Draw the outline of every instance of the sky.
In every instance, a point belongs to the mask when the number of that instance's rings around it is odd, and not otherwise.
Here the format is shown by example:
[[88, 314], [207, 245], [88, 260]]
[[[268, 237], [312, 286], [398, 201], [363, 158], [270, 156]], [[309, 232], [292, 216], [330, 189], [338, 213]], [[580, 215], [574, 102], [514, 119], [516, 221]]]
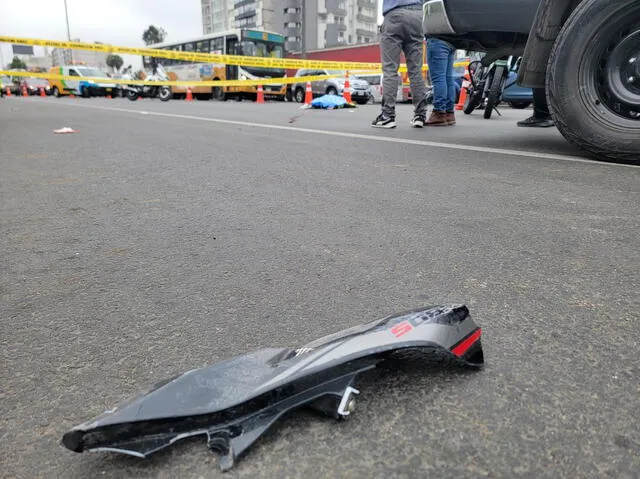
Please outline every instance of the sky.
[[[167, 40], [195, 37], [202, 34], [201, 0], [100, 0], [96, 2], [89, 2], [85, 0], [67, 0], [71, 38], [91, 43], [97, 41], [110, 44], [135, 47], [144, 45], [141, 38], [143, 31], [151, 24], [163, 27], [168, 33]], [[64, 4], [64, 0], [29, 0], [25, 3], [18, 1], [6, 1], [1, 1], [0, 34], [4, 35], [59, 40], [67, 40]], [[10, 44], [0, 44], [3, 63], [8, 64], [13, 57]], [[132, 63], [133, 58], [124, 57], [125, 64]], [[35, 55], [42, 55], [42, 49], [36, 47]]]
[[[67, 0], [71, 38], [78, 38], [82, 41], [91, 43], [95, 41], [124, 46], [144, 46], [141, 36], [144, 30], [151, 24], [163, 27], [168, 33], [168, 40], [199, 36], [202, 32], [202, 26], [200, 0], [100, 0], [96, 2], [88, 2], [84, 0]], [[1, 35], [60, 40], [67, 40], [67, 36], [64, 7], [64, 0], [29, 0], [26, 4], [19, 1], [1, 1], [0, 30]], [[13, 57], [10, 44], [2, 44], [2, 60], [8, 64]], [[42, 49], [36, 47], [36, 55], [42, 54]]]

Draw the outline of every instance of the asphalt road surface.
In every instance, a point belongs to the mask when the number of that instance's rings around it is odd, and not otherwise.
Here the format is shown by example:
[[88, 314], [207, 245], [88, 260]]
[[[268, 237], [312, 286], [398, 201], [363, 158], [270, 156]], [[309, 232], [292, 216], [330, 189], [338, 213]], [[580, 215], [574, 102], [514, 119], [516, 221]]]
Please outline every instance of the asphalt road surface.
[[[456, 128], [411, 130], [409, 105], [398, 107], [399, 128], [389, 132], [368, 127], [379, 107], [365, 106], [352, 111], [304, 111], [290, 103], [270, 104], [21, 98], [0, 100], [0, 318], [0, 405], [0, 469], [2, 477], [220, 477], [216, 456], [207, 450], [204, 438], [188, 440], [145, 460], [104, 453], [74, 454], [59, 445], [64, 432], [168, 376], [262, 347], [300, 345], [329, 333], [413, 307], [452, 302], [465, 302], [483, 330], [486, 368], [474, 373], [423, 360], [402, 368], [362, 376], [356, 415], [342, 423], [304, 411], [289, 415], [248, 451], [226, 477], [472, 477], [638, 477], [640, 466], [640, 238], [640, 168], [584, 160], [555, 130], [516, 129], [515, 123], [530, 112], [505, 109], [491, 121], [460, 115]], [[76, 134], [54, 135], [52, 130], [66, 126], [79, 130]]]

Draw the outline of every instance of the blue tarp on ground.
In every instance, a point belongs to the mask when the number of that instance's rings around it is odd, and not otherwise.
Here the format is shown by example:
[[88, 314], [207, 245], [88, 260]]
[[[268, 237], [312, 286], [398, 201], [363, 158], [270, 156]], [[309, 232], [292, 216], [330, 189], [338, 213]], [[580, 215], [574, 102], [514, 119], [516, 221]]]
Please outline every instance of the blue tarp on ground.
[[334, 95], [323, 95], [323, 96], [313, 99], [311, 103], [312, 108], [332, 109], [341, 108], [351, 108], [355, 106], [355, 105], [348, 103], [342, 96]]

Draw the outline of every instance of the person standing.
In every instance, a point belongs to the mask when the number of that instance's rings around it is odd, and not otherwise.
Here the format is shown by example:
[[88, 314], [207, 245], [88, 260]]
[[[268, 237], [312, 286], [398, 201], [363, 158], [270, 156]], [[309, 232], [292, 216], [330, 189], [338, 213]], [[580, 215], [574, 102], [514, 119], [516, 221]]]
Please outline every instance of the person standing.
[[433, 110], [426, 124], [428, 126], [451, 126], [456, 123], [454, 111], [456, 93], [455, 82], [453, 76], [453, 66], [455, 59], [456, 48], [446, 41], [436, 38], [427, 38], [427, 61], [429, 69], [429, 73], [433, 88]]
[[383, 13], [384, 19], [381, 29], [381, 38], [380, 43], [383, 72], [383, 91], [381, 112], [376, 119], [372, 122], [372, 126], [378, 128], [396, 128], [395, 113], [396, 96], [398, 89], [398, 72], [402, 51], [405, 55], [414, 109], [414, 115], [410, 122], [413, 127], [421, 128], [425, 125], [426, 113], [426, 87], [422, 74], [424, 37], [422, 27], [422, 0], [383, 0]]
[[522, 127], [540, 127], [545, 128], [554, 126], [554, 123], [551, 117], [548, 106], [546, 96], [546, 92], [544, 88], [533, 88], [533, 106], [534, 114], [530, 117], [524, 120], [517, 122], [517, 126]]

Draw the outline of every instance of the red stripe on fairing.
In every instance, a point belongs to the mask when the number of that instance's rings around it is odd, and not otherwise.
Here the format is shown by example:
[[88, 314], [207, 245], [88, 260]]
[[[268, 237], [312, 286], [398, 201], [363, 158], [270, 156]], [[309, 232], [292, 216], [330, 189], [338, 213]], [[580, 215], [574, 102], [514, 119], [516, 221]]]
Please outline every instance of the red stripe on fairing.
[[465, 339], [453, 349], [452, 348], [452, 353], [459, 357], [466, 353], [469, 349], [481, 336], [481, 328], [476, 329], [470, 336]]

